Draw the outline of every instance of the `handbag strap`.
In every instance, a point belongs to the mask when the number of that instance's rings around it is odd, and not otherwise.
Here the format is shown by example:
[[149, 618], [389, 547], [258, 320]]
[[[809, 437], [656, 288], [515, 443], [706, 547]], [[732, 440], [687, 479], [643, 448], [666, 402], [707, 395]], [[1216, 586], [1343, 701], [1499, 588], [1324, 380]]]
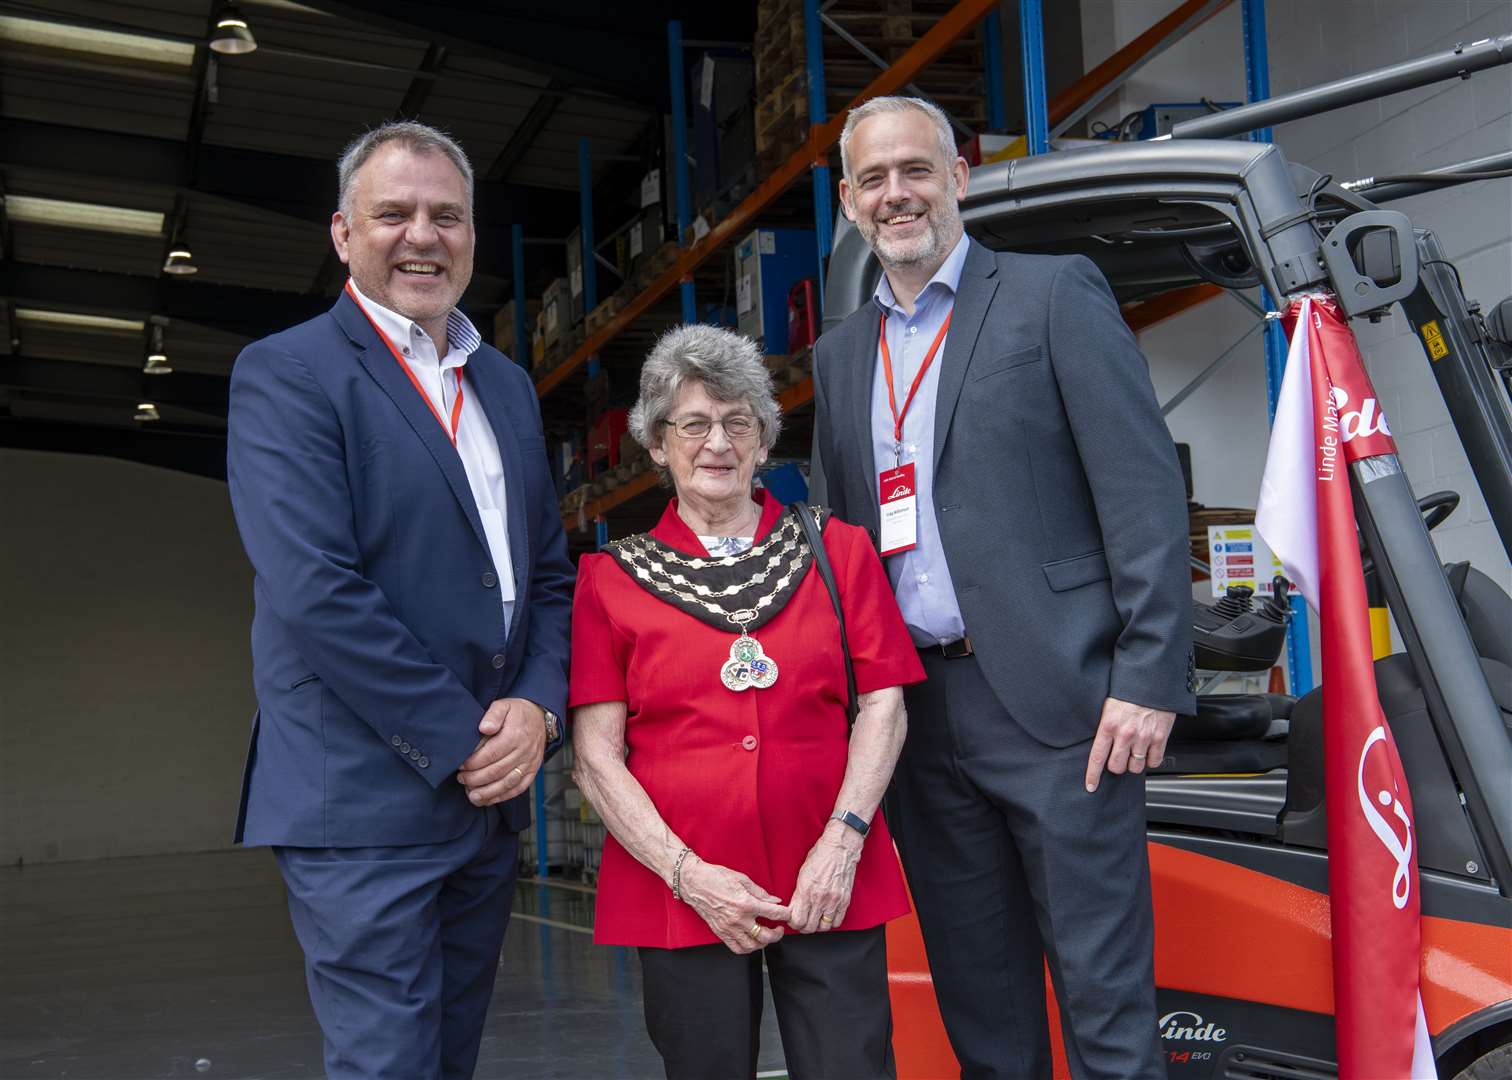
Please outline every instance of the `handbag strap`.
[[829, 594], [838, 621], [847, 682], [848, 698], [847, 713], [848, 727], [853, 727], [858, 713], [858, 699], [855, 677], [847, 638], [845, 621], [838, 588], [822, 537], [820, 527], [811, 508], [801, 500], [788, 504], [788, 508], [795, 516], [811, 549], [814, 564]]

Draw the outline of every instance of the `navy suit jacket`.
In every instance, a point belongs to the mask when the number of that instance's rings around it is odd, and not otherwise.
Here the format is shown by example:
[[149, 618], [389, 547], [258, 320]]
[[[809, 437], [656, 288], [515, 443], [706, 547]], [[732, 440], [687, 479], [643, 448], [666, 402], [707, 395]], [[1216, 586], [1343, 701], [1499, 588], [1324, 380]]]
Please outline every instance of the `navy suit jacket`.
[[[235, 362], [230, 391], [228, 480], [235, 516], [256, 576], [252, 647], [258, 711], [247, 761], [236, 840], [249, 844], [343, 847], [437, 843], [460, 835], [482, 811], [471, 805], [454, 774], [478, 743], [478, 723], [493, 699], [519, 696], [565, 716], [572, 569], [548, 469], [536, 393], [525, 371], [485, 344], [466, 365], [467, 392], [476, 394], [497, 438], [507, 484], [507, 520], [517, 597], [507, 628], [492, 561], [461, 459], [432, 412], [353, 300], [344, 293], [329, 313], [248, 346]], [[518, 831], [529, 822], [528, 792], [501, 807], [507, 827]]]
[[[1101, 272], [1086, 257], [995, 253], [972, 240], [958, 287], [950, 331], [941, 354], [935, 425], [933, 506], [961, 612], [989, 684], [1008, 711], [1045, 745], [1068, 746], [1094, 736], [1105, 696], [1184, 713], [1194, 712], [1188, 524], [1181, 469], [1142, 355]], [[872, 451], [871, 400], [879, 334], [878, 308], [869, 302], [819, 339], [815, 347], [816, 447], [828, 503], [839, 517], [875, 532], [879, 524], [878, 483]]]

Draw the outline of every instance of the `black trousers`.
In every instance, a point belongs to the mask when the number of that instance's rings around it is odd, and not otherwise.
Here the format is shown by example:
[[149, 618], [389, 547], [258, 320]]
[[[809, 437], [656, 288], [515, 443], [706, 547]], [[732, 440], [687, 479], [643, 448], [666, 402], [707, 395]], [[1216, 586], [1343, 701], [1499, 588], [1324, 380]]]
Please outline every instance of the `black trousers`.
[[884, 928], [790, 935], [758, 952], [738, 957], [721, 943], [676, 949], [641, 948], [645, 1015], [649, 1035], [664, 1060], [668, 1080], [751, 1080], [756, 1074], [763, 999], [761, 971], [765, 956], [790, 1080], [892, 1080], [895, 1076]]
[[898, 844], [917, 908], [937, 997], [964, 1078], [971, 1080], [1050, 1080], [1051, 1066], [1043, 968], [1048, 958], [1072, 1075], [1078, 1080], [1149, 1080], [1166, 1076], [1158, 1037], [1153, 965], [1153, 929], [1142, 776], [1105, 774], [1096, 793], [1084, 790], [1090, 740], [1065, 748], [1045, 747], [1011, 717], [987, 684], [975, 656], [953, 659], [924, 654], [927, 682], [904, 688], [909, 732], [887, 801], [887, 822]]

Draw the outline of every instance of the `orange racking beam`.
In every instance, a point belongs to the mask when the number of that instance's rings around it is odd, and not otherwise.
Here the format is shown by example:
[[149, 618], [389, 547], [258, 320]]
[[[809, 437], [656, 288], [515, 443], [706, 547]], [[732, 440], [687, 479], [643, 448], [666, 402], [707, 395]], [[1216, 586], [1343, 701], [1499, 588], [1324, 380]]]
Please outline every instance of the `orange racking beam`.
[[[1160, 45], [1188, 19], [1198, 13], [1210, 0], [1188, 0], [1083, 76], [1049, 102], [1048, 109], [1049, 122], [1052, 127]], [[1225, 0], [1188, 29], [1193, 29], [1227, 7], [1233, 0]]]
[[1175, 289], [1124, 309], [1123, 314], [1127, 324], [1136, 334], [1180, 313], [1223, 294], [1226, 290], [1220, 286], [1205, 283]]
[[961, 0], [891, 66], [878, 75], [847, 107], [824, 124], [812, 125], [809, 138], [727, 216], [713, 226], [708, 235], [680, 254], [676, 262], [626, 305], [622, 311], [582, 343], [564, 362], [548, 373], [536, 384], [538, 395], [543, 398], [593, 355], [599, 353], [616, 335], [723, 246], [752, 223], [757, 214], [776, 199], [813, 164], [820, 161], [837, 142], [848, 110], [873, 97], [890, 94], [909, 83], [961, 35], [998, 7], [998, 0]]

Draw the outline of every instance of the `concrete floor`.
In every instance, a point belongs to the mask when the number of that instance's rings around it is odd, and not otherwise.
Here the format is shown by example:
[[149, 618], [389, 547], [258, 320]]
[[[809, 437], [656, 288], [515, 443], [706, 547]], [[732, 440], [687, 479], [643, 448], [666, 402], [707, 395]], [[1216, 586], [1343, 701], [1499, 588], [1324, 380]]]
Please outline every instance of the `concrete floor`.
[[[202, 1077], [208, 1080], [302, 1080], [321, 1076], [321, 1041], [306, 994], [300, 954], [289, 925], [281, 881], [267, 849], [2, 868], [0, 872], [0, 1078], [86, 1078], [90, 1080]], [[577, 888], [520, 885], [480, 1056], [478, 1080], [653, 1078], [662, 1076], [660, 1061], [643, 1029], [638, 960], [632, 950], [595, 947], [590, 938], [592, 895]], [[780, 1042], [769, 1000], [764, 1026], [761, 1076], [783, 1076]]]

